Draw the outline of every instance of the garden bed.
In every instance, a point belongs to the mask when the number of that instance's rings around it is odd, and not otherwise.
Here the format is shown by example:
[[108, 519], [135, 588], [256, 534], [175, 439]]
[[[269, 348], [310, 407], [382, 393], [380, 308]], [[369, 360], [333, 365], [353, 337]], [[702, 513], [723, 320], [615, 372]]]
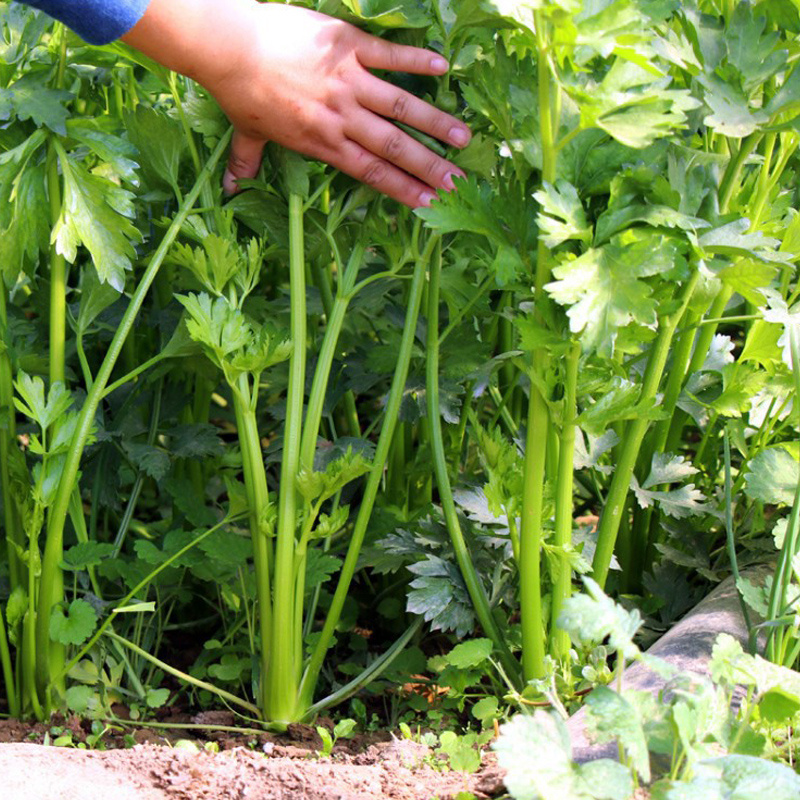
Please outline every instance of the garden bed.
[[123, 750], [83, 751], [29, 744], [5, 744], [0, 747], [0, 769], [4, 775], [4, 800], [21, 800], [32, 797], [73, 796], [91, 800], [112, 796], [119, 800], [217, 800], [239, 798], [325, 800], [372, 800], [378, 798], [421, 800], [455, 798], [461, 792], [469, 792], [476, 798], [494, 797], [503, 792], [501, 775], [491, 754], [484, 754], [484, 767], [472, 775], [437, 768], [429, 747], [402, 739], [372, 745], [361, 754], [336, 753], [330, 758], [316, 758], [316, 752], [296, 745], [268, 745], [252, 750], [239, 746], [217, 753], [146, 744]]

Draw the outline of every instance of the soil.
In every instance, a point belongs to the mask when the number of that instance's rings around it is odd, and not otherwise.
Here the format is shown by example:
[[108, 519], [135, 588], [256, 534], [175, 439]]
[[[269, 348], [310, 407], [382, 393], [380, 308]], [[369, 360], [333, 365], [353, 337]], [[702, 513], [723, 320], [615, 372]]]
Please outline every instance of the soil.
[[[39, 745], [52, 725], [28, 725], [12, 720], [0, 720], [0, 773], [3, 777], [2, 800], [37, 800], [56, 797], [70, 800], [212, 800], [385, 800], [452, 800], [461, 792], [470, 792], [477, 798], [495, 797], [504, 793], [502, 775], [491, 753], [484, 753], [482, 769], [473, 775], [448, 771], [426, 746], [411, 741], [394, 739], [370, 744], [361, 752], [345, 752], [364, 746], [364, 742], [348, 742], [346, 748], [338, 745], [330, 758], [318, 758], [316, 732], [307, 726], [293, 726], [284, 738], [265, 734], [249, 738], [246, 747], [227, 732], [215, 733], [220, 752], [204, 750], [202, 741], [191, 750], [173, 746], [148, 729], [136, 729], [133, 735], [138, 744], [127, 749], [89, 750]], [[83, 741], [87, 730], [79, 719], [56, 720], [60, 729], [72, 731], [74, 742]]]

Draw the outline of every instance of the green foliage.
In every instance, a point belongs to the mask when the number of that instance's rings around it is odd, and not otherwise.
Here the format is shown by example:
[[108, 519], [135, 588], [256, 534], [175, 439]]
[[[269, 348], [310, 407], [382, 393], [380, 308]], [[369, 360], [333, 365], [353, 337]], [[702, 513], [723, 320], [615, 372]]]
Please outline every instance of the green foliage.
[[74, 599], [66, 610], [56, 607], [53, 611], [50, 621], [50, 636], [52, 640], [61, 644], [79, 645], [86, 641], [93, 632], [97, 621], [96, 613], [90, 604], [81, 599]]
[[106, 282], [119, 292], [123, 290], [125, 282], [125, 272], [132, 269], [132, 261], [136, 254], [133, 244], [142, 236], [129, 219], [134, 216], [133, 195], [106, 178], [89, 172], [82, 164], [73, 162], [64, 154], [60, 161], [64, 178], [64, 196], [60, 216], [53, 230], [52, 236], [57, 251], [71, 263], [76, 262], [78, 245], [84, 245], [89, 251], [101, 282]]
[[[405, 699], [390, 693], [389, 714], [412, 707], [435, 722], [473, 719], [485, 732], [439, 736], [440, 756], [453, 768], [474, 769], [484, 735], [515, 700], [534, 691], [569, 707], [591, 682], [613, 686], [629, 659], [647, 661], [637, 629], [663, 630], [734, 563], [762, 562], [777, 547], [787, 554], [780, 575], [762, 585], [740, 575], [736, 583], [749, 608], [769, 617], [770, 656], [785, 666], [796, 661], [797, 519], [791, 516], [798, 480], [792, 338], [798, 329], [796, 275], [800, 238], [796, 199], [800, 16], [789, 0], [753, 3], [601, 2], [348, 2], [321, 5], [387, 38], [443, 52], [453, 65], [445, 78], [400, 77], [404, 87], [461, 116], [475, 133], [470, 147], [453, 158], [469, 175], [413, 215], [337, 173], [270, 147], [260, 176], [223, 203], [213, 150], [226, 134], [228, 122], [207, 92], [119, 45], [79, 49], [42, 15], [12, 3], [0, 7], [0, 262], [5, 290], [0, 308], [0, 455], [5, 538], [0, 575], [8, 644], [0, 648], [11, 713], [45, 717], [66, 668], [65, 709], [99, 717], [122, 699], [143, 713], [169, 703], [244, 703], [248, 714], [295, 721], [363, 690], [363, 720], [375, 703], [361, 687], [385, 665], [377, 649], [390, 646], [392, 680], [427, 671], [444, 693]], [[670, 675], [675, 697], [666, 703], [601, 687], [586, 701], [596, 737], [620, 742], [624, 763], [572, 764], [560, 721], [542, 714], [510, 725], [500, 744], [517, 796], [624, 797], [673, 758], [661, 796], [727, 796], [746, 784], [744, 761], [710, 762], [714, 752], [787, 758], [776, 729], [795, 725], [799, 695], [793, 677], [721, 640], [712, 683]], [[161, 686], [173, 637], [202, 630], [207, 644], [183, 679], [188, 701]], [[397, 655], [420, 617], [436, 634], [437, 656]], [[723, 498], [722, 426], [733, 444], [730, 502]], [[441, 297], [419, 321], [414, 298], [430, 297], [441, 261]], [[736, 681], [750, 690], [738, 717], [727, 710]], [[606, 568], [617, 568], [607, 583], [627, 599], [624, 610], [602, 592]], [[589, 573], [587, 594], [571, 598], [575, 573]], [[351, 732], [341, 722], [323, 746]], [[322, 667], [330, 648], [341, 671]], [[423, 375], [436, 359], [438, 386]], [[443, 509], [452, 482], [455, 510]]]
[[563, 721], [554, 714], [539, 710], [531, 716], [518, 715], [501, 728], [501, 736], [493, 746], [498, 758], [498, 762], [506, 771], [505, 783], [512, 797], [518, 800], [622, 800], [630, 797], [633, 791], [633, 780], [627, 768], [606, 758], [583, 765], [572, 763], [569, 736]]
[[319, 725], [315, 729], [322, 740], [323, 747], [319, 754], [324, 757], [330, 756], [335, 745], [338, 740], [350, 738], [353, 734], [357, 724], [354, 719], [346, 718], [338, 721], [334, 726], [331, 732], [327, 727]]

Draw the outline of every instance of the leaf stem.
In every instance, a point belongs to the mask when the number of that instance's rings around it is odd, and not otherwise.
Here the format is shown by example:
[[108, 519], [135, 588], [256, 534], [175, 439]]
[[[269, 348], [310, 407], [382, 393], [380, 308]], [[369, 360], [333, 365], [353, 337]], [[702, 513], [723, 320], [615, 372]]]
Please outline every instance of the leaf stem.
[[[426, 268], [437, 237], [433, 236], [429, 241], [423, 253], [417, 257], [406, 307], [406, 315], [394, 374], [388, 396], [381, 431], [359, 510], [335, 591], [322, 629], [305, 670], [300, 686], [300, 707], [310, 708], [317, 680], [326, 654], [330, 646], [346, 600], [349, 587], [356, 569], [359, 556], [377, 494], [383, 480], [384, 470], [396, 426], [413, 350], [417, 322], [423, 291]], [[418, 220], [414, 225], [417, 239], [421, 224]]]
[[[577, 380], [581, 349], [579, 343], [573, 343], [567, 353], [565, 369], [563, 419], [560, 437], [559, 462], [555, 498], [555, 525], [553, 543], [555, 547], [565, 548], [571, 545], [573, 520], [573, 469], [576, 429], [577, 407]], [[565, 602], [571, 594], [572, 578], [569, 559], [564, 552], [557, 554], [558, 570], [553, 579], [553, 585], [551, 606], [550, 647], [551, 654], [557, 659], [566, 658], [571, 643], [568, 633], [556, 625]]]
[[297, 528], [296, 481], [299, 468], [305, 381], [306, 343], [306, 326], [305, 269], [303, 232], [303, 197], [292, 191], [289, 196], [289, 256], [292, 350], [289, 365], [289, 379], [279, 488], [277, 537], [275, 553], [273, 623], [269, 668], [265, 678], [268, 682], [266, 716], [276, 722], [287, 723], [296, 721], [299, 677], [301, 665], [297, 662], [295, 620], [294, 566]]
[[[57, 602], [64, 529], [71, 494], [77, 482], [81, 456], [94, 424], [94, 419], [112, 371], [121, 352], [125, 340], [130, 332], [152, 282], [186, 219], [203, 186], [209, 179], [230, 140], [230, 129], [221, 139], [159, 245], [145, 271], [114, 336], [80, 413], [48, 519], [45, 549], [43, 558], [36, 626], [36, 648], [38, 653], [47, 653], [49, 648], [49, 623], [52, 607]], [[47, 662], [41, 656], [37, 662], [37, 682], [44, 691], [50, 683], [51, 675]]]
[[6, 425], [0, 425], [0, 487], [2, 491], [4, 520], [10, 583], [12, 589], [26, 580], [28, 570], [18, 556], [17, 547], [21, 553], [25, 548], [24, 533], [11, 489], [10, 455], [13, 448], [17, 448], [12, 367], [10, 353], [11, 344], [9, 335], [6, 302], [7, 294], [4, 282], [0, 281], [0, 412], [6, 415]]
[[[798, 476], [793, 503], [782, 546], [774, 573], [768, 606], [767, 622], [773, 621], [783, 614], [787, 603], [787, 594], [791, 585], [793, 568], [792, 563], [800, 545], [800, 470]], [[800, 397], [800, 337], [795, 326], [791, 326], [789, 330], [795, 400]], [[783, 649], [785, 634], [779, 635], [777, 627], [769, 630], [765, 657], [778, 664], [778, 655]]]
[[[631, 478], [644, 436], [650, 426], [650, 419], [640, 416], [630, 422], [626, 429], [616, 467], [599, 523], [597, 546], [593, 562], [593, 577], [603, 589], [607, 577], [623, 512], [626, 507]], [[639, 402], [654, 401], [662, 376], [675, 330], [690, 300], [699, 279], [699, 271], [695, 270], [683, 288], [680, 307], [669, 316], [661, 320], [658, 335], [650, 355], [644, 376]]]
[[[544, 677], [545, 635], [542, 601], [541, 566], [541, 549], [543, 537], [543, 508], [546, 473], [548, 435], [551, 423], [547, 404], [540, 381], [546, 371], [549, 355], [545, 349], [539, 347], [531, 353], [530, 378], [530, 389], [523, 474], [523, 495], [520, 537], [520, 606], [522, 633], [522, 656], [524, 677], [526, 681]], [[542, 151], [541, 183], [554, 183], [557, 173], [557, 152], [555, 146], [551, 96], [552, 90], [548, 59], [548, 43], [545, 17], [540, 10], [534, 13], [537, 51], [537, 81], [539, 108], [539, 129]], [[538, 321], [543, 322], [547, 304], [547, 297], [544, 288], [550, 277], [551, 254], [540, 238], [538, 243], [534, 290], [534, 300]]]
[[463, 535], [456, 511], [451, 488], [441, 426], [441, 416], [439, 406], [439, 348], [438, 343], [439, 289], [442, 257], [440, 243], [433, 254], [429, 267], [426, 351], [427, 357], [426, 383], [427, 401], [427, 412], [430, 429], [430, 442], [440, 501], [458, 565], [479, 622], [485, 633], [492, 641], [507, 672], [516, 678], [519, 672], [517, 663], [513, 657], [493, 617], [483, 585], [473, 563]]
[[254, 705], [214, 685], [196, 678], [171, 666], [165, 662], [157, 658], [137, 645], [112, 631], [108, 631], [106, 635], [116, 642], [126, 647], [139, 656], [165, 672], [184, 682], [210, 692], [248, 711], [256, 717], [259, 713], [259, 709]]

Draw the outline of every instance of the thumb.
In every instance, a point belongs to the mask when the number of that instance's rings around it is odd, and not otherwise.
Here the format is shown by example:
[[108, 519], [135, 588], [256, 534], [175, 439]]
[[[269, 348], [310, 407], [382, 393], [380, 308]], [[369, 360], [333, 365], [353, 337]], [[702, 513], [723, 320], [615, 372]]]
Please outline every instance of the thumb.
[[239, 190], [237, 179], [247, 179], [255, 177], [260, 167], [265, 140], [254, 138], [235, 131], [233, 135], [230, 153], [223, 179], [223, 188], [225, 193], [229, 195], [235, 194]]

